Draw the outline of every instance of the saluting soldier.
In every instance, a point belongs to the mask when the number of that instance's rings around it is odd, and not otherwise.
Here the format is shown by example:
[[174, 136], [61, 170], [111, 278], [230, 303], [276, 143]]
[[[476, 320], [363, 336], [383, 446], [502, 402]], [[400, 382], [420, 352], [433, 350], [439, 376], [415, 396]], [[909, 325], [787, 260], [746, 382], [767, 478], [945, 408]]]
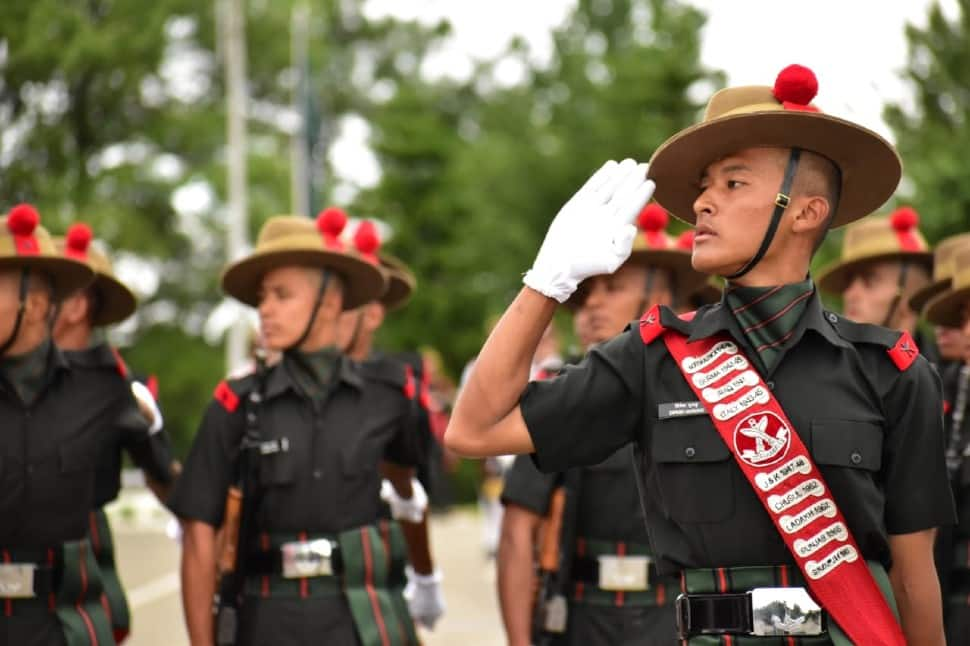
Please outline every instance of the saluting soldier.
[[930, 284], [933, 267], [933, 254], [918, 227], [919, 217], [916, 211], [909, 207], [901, 207], [888, 216], [870, 216], [846, 226], [840, 259], [823, 270], [818, 280], [819, 288], [824, 292], [841, 295], [843, 302], [843, 315], [851, 321], [883, 326], [908, 333], [913, 337], [921, 351], [932, 363], [936, 363], [939, 357], [930, 339], [924, 339], [918, 329], [919, 311], [910, 306], [910, 297]]
[[108, 397], [86, 373], [75, 368], [53, 344], [48, 330], [55, 303], [91, 282], [94, 272], [84, 263], [59, 255], [33, 206], [17, 205], [0, 222], [0, 427], [0, 531], [0, 643], [30, 646], [94, 646], [114, 643], [110, 623], [102, 604], [99, 571], [87, 540], [89, 512], [94, 508], [95, 471], [103, 443], [103, 425], [132, 404], [130, 392]]
[[[406, 378], [405, 391], [411, 401], [411, 414], [409, 422], [417, 436], [426, 446], [425, 455], [429, 455], [433, 441], [426, 404], [427, 393], [421, 356], [416, 353], [392, 356], [374, 350], [374, 338], [388, 313], [405, 307], [416, 286], [415, 276], [401, 260], [379, 249], [381, 243], [377, 227], [371, 221], [362, 221], [355, 230], [353, 240], [355, 248], [362, 253], [376, 254], [387, 281], [387, 287], [381, 297], [352, 310], [343, 311], [340, 318], [338, 337], [339, 345], [350, 358], [383, 370], [403, 370]], [[381, 488], [381, 498], [387, 502], [393, 519], [400, 522], [409, 551], [409, 564], [405, 570], [408, 584], [404, 592], [412, 618], [431, 630], [446, 609], [441, 589], [442, 576], [433, 566], [429, 543], [427, 518], [428, 496], [415, 470], [385, 462], [382, 467], [385, 478]], [[411, 493], [406, 499], [398, 495], [398, 490]], [[398, 531], [398, 527], [392, 524], [391, 531]], [[386, 362], [392, 366], [380, 368]]]
[[[943, 644], [940, 593], [932, 556], [935, 528], [953, 521], [953, 505], [945, 472], [939, 379], [907, 333], [853, 322], [823, 309], [808, 271], [811, 257], [829, 227], [840, 227], [877, 209], [893, 194], [902, 170], [892, 145], [868, 129], [823, 113], [811, 103], [819, 85], [810, 69], [790, 65], [771, 86], [733, 87], [714, 94], [702, 122], [671, 137], [654, 154], [649, 164], [607, 162], [557, 214], [519, 294], [483, 348], [474, 371], [455, 408], [445, 441], [461, 454], [532, 453], [543, 471], [595, 464], [625, 444], [634, 442], [641, 502], [659, 574], [681, 573], [684, 591], [676, 603], [679, 637], [692, 644], [803, 637], [806, 644]], [[681, 319], [667, 308], [654, 308], [620, 336], [593, 349], [582, 363], [551, 380], [527, 384], [528, 357], [555, 309], [589, 276], [613, 271], [626, 260], [637, 231], [631, 223], [656, 186], [657, 203], [695, 226], [694, 268], [729, 280], [722, 301]], [[682, 411], [674, 417], [661, 415], [668, 407]]]
[[[528, 646], [540, 635], [561, 644], [657, 645], [674, 643], [675, 624], [673, 606], [680, 582], [673, 577], [659, 577], [651, 563], [649, 541], [640, 508], [631, 449], [625, 445], [600, 464], [556, 474], [539, 473], [528, 456], [519, 456], [506, 476], [502, 499], [505, 506], [498, 557], [499, 596], [509, 645]], [[628, 323], [653, 306], [683, 304], [706, 280], [692, 269], [687, 238], [675, 240], [666, 233], [668, 214], [659, 206], [651, 203], [638, 215], [639, 232], [628, 260], [614, 273], [586, 278], [569, 302], [587, 344], [585, 351], [620, 334]], [[544, 518], [549, 518], [546, 531], [559, 527], [555, 580], [535, 598], [534, 558]], [[558, 519], [549, 513], [554, 494], [560, 487], [567, 503], [553, 510]], [[565, 617], [551, 606], [567, 603]]]
[[[410, 409], [403, 370], [358, 366], [336, 347], [339, 314], [380, 297], [386, 283], [375, 256], [346, 249], [340, 238], [347, 216], [339, 209], [327, 209], [314, 220], [292, 216], [273, 216], [262, 226], [254, 252], [227, 267], [221, 279], [224, 292], [258, 310], [265, 347], [282, 352], [282, 360], [250, 376], [218, 384], [169, 503], [185, 524], [182, 569], [183, 600], [190, 638], [195, 645], [217, 643], [254, 644], [414, 644], [413, 626], [394, 578], [405, 567], [391, 556], [404, 550], [391, 547], [392, 537], [379, 529], [381, 460], [405, 466], [415, 466], [423, 456], [407, 422]], [[217, 559], [223, 572], [219, 595], [219, 614], [214, 625], [212, 609]], [[226, 550], [216, 554], [215, 530], [226, 522]]]
[[970, 405], [970, 352], [966, 343], [970, 336], [970, 239], [970, 235], [954, 236], [955, 247], [951, 244], [952, 254], [946, 261], [949, 267], [948, 276], [940, 280], [947, 286], [929, 299], [923, 311], [926, 318], [935, 325], [960, 332], [964, 343], [964, 359], [948, 374], [944, 374], [944, 385], [950, 387], [944, 412], [946, 436], [946, 462], [957, 507], [958, 522], [956, 526], [946, 528], [941, 532], [940, 545], [943, 549], [939, 560], [944, 597], [944, 619], [948, 644], [964, 643], [970, 634]]
[[92, 245], [93, 232], [86, 224], [78, 223], [69, 228], [65, 237], [55, 239], [55, 246], [65, 256], [87, 264], [96, 276], [91, 284], [68, 295], [59, 303], [53, 327], [53, 339], [75, 369], [99, 385], [107, 398], [124, 397], [134, 391], [141, 410], [130, 406], [115, 419], [105, 419], [105, 439], [97, 465], [95, 489], [95, 508], [89, 520], [89, 539], [99, 565], [115, 639], [120, 644], [130, 633], [130, 612], [115, 564], [113, 537], [103, 506], [116, 499], [121, 487], [122, 453], [126, 452], [145, 474], [148, 484], [163, 503], [167, 499], [170, 487], [180, 467], [174, 459], [159, 409], [147, 387], [136, 381], [118, 351], [97, 334], [104, 328], [127, 319], [136, 310], [136, 297], [128, 287], [115, 277], [109, 257]]

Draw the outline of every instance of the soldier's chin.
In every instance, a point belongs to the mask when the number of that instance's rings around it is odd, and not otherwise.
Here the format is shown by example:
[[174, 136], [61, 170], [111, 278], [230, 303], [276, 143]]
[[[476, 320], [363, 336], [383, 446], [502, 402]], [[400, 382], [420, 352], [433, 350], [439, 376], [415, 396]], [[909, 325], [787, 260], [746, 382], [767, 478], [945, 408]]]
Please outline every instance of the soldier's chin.
[[732, 273], [731, 268], [737, 264], [733, 259], [728, 257], [708, 243], [702, 246], [695, 247], [692, 254], [692, 265], [695, 271], [709, 275], [723, 275]]

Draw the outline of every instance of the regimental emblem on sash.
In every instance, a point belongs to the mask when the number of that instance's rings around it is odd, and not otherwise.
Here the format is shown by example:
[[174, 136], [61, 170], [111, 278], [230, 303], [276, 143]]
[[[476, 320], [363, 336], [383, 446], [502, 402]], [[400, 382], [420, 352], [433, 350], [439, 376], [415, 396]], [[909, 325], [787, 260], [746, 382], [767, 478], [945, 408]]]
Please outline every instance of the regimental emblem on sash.
[[770, 410], [750, 415], [742, 420], [734, 430], [734, 444], [735, 452], [743, 462], [753, 467], [763, 467], [772, 465], [784, 459], [788, 452], [791, 442], [791, 431], [780, 417]]

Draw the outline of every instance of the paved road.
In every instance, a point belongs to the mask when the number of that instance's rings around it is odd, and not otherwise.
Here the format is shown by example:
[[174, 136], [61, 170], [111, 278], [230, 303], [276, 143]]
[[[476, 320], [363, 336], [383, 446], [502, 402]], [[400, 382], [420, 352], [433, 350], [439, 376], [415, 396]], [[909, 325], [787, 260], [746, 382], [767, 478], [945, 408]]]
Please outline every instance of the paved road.
[[[125, 490], [122, 499], [109, 510], [115, 532], [121, 577], [128, 591], [133, 617], [133, 633], [125, 646], [184, 646], [188, 644], [181, 613], [178, 574], [179, 546], [164, 533], [169, 516], [156, 505], [150, 495], [142, 490]], [[480, 546], [481, 531], [477, 515], [469, 510], [435, 517], [432, 522], [432, 538], [436, 557], [445, 575], [444, 587], [448, 611], [434, 631], [422, 633], [422, 641], [427, 646], [500, 646], [504, 643], [495, 595], [494, 568], [483, 556]]]

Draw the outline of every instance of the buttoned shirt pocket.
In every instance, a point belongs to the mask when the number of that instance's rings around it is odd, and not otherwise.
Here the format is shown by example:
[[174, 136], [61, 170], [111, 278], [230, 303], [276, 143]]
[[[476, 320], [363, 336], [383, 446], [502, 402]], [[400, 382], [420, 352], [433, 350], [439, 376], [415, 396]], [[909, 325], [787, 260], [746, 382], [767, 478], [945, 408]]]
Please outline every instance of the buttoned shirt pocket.
[[882, 465], [883, 431], [882, 426], [875, 422], [852, 420], [825, 419], [811, 421], [812, 454], [815, 462], [820, 466], [843, 467], [874, 472], [879, 471]]
[[[69, 439], [60, 445], [58, 451], [58, 462], [59, 470], [62, 475], [69, 476], [91, 472], [95, 469], [101, 443], [88, 432]], [[93, 474], [91, 477], [93, 482]]]
[[667, 419], [656, 423], [652, 429], [651, 450], [657, 469], [657, 481], [666, 514], [677, 522], [690, 523], [721, 522], [734, 515], [734, 498], [736, 467], [728, 449], [708, 417], [696, 417]]

